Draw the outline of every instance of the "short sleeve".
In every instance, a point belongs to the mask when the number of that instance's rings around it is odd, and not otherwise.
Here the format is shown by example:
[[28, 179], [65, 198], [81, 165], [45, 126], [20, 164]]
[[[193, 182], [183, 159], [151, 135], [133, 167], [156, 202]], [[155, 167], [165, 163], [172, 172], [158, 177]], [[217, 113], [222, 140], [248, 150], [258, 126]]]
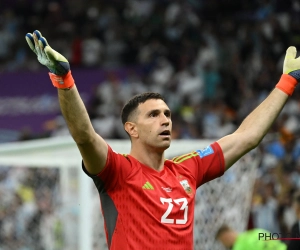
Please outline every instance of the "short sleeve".
[[187, 154], [182, 155], [174, 158], [171, 160], [175, 163], [180, 164], [180, 165], [184, 172], [189, 174], [195, 179], [196, 183], [196, 188], [207, 182], [223, 175], [225, 170], [224, 156], [221, 148], [216, 141], [205, 148], [201, 150], [196, 150]]
[[219, 177], [223, 175], [225, 171], [225, 165], [224, 156], [221, 148], [217, 142], [214, 142], [214, 143], [201, 150], [196, 150], [197, 153], [199, 157], [197, 157], [198, 163], [199, 163], [198, 167], [198, 173], [197, 178], [196, 176], [198, 186], [200, 186], [205, 183]]
[[124, 181], [128, 177], [132, 170], [132, 165], [130, 160], [127, 156], [127, 155], [116, 153], [116, 152], [112, 150], [110, 146], [108, 146], [107, 160], [104, 168], [99, 174], [95, 175], [90, 175], [87, 171], [85, 167], [83, 161], [82, 163], [82, 167], [84, 172], [95, 181], [99, 182], [99, 180], [101, 181], [102, 189], [104, 188], [106, 192], [112, 190], [121, 186]]

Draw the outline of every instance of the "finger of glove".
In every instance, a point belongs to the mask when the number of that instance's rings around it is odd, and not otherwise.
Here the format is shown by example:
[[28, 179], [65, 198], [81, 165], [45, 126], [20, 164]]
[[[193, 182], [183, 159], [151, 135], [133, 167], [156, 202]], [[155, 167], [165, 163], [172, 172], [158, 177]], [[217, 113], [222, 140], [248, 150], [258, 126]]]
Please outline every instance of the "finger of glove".
[[38, 42], [42, 56], [45, 57], [47, 57], [47, 53], [46, 55], [44, 48], [45, 49], [46, 46], [48, 46], [48, 44], [45, 38], [43, 37], [41, 37], [38, 41]]
[[37, 54], [37, 52], [34, 45], [34, 39], [32, 34], [31, 33], [27, 33], [25, 37], [26, 40], [31, 50], [36, 54]]
[[37, 30], [36, 30], [32, 33], [36, 35], [39, 40], [42, 36], [41, 32]]
[[287, 49], [285, 58], [288, 59], [295, 59], [296, 57], [297, 51], [295, 47], [293, 46], [291, 46]]
[[39, 47], [39, 42], [38, 42], [41, 37], [41, 33], [37, 30], [36, 29], [33, 33], [34, 42], [35, 48], [37, 52], [38, 57], [39, 56], [42, 56], [42, 52], [40, 46]]
[[49, 46], [49, 45], [45, 37], [41, 37], [39, 40], [41, 43], [42, 41], [43, 47]]
[[33, 33], [34, 43], [35, 49], [37, 53], [38, 57], [41, 57], [42, 55], [38, 40], [37, 36], [34, 34]]

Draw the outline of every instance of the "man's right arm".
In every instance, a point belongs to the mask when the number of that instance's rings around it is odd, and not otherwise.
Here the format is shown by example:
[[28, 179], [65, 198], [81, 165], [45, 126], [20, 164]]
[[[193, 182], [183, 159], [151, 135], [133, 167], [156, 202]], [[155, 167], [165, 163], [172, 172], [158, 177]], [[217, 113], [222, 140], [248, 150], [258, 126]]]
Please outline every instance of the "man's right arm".
[[25, 37], [28, 44], [31, 49], [37, 56], [38, 61], [49, 69], [50, 73], [50, 77], [54, 86], [57, 87], [60, 107], [70, 132], [78, 147], [82, 156], [85, 167], [89, 174], [94, 175], [100, 173], [106, 164], [108, 147], [105, 141], [94, 131], [85, 106], [79, 94], [71, 74], [69, 62], [65, 57], [50, 47], [47, 41], [38, 30], [31, 33], [27, 33]]
[[61, 111], [64, 117], [70, 132], [82, 156], [85, 167], [88, 172], [92, 175], [100, 173], [104, 167], [106, 163], [108, 147], [104, 139], [97, 134], [92, 126], [92, 125], [85, 107], [76, 87], [76, 85], [70, 89], [66, 90], [58, 89], [58, 94]]

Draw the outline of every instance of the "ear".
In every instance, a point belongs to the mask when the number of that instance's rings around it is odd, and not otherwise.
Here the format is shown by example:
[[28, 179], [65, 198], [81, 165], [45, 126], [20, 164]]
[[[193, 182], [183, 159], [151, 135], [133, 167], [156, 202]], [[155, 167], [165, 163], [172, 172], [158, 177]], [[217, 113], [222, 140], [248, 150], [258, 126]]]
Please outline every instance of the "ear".
[[138, 138], [138, 131], [135, 123], [131, 122], [126, 122], [124, 126], [125, 131], [130, 135], [130, 137], [134, 138]]

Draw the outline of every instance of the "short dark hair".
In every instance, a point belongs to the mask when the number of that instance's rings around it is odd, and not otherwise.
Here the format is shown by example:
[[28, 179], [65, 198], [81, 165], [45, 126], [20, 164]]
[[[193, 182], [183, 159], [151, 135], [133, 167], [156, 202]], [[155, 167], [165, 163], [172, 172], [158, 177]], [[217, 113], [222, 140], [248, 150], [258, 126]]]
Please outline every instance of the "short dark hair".
[[130, 116], [136, 109], [139, 105], [140, 104], [145, 102], [150, 99], [160, 99], [164, 101], [164, 99], [161, 94], [152, 92], [148, 92], [144, 93], [136, 95], [127, 102], [124, 106], [121, 113], [121, 117], [123, 125], [127, 122]]

